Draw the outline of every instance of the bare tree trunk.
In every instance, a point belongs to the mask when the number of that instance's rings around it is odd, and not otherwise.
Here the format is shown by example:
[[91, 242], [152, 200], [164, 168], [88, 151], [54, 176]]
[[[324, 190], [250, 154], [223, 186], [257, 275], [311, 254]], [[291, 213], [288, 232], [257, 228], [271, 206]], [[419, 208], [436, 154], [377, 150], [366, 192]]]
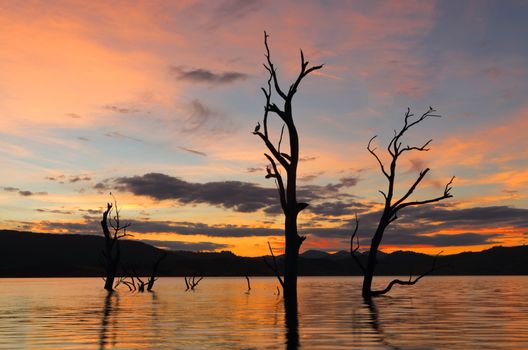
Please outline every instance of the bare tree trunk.
[[[362, 296], [367, 300], [375, 296], [382, 295], [388, 293], [394, 285], [413, 285], [435, 269], [435, 259], [431, 269], [413, 279], [411, 275], [407, 281], [395, 279], [390, 282], [387, 287], [381, 290], [372, 290], [372, 284], [377, 262], [377, 256], [386, 228], [394, 221], [398, 219], [397, 215], [400, 210], [410, 206], [419, 206], [441, 201], [452, 197], [451, 192], [451, 187], [454, 177], [446, 184], [442, 195], [430, 199], [422, 200], [408, 200], [429, 171], [429, 168], [422, 170], [415, 181], [399, 199], [395, 199], [395, 189], [397, 161], [402, 154], [413, 151], [423, 152], [430, 149], [426, 147], [433, 141], [431, 139], [421, 146], [403, 146], [402, 138], [409, 129], [429, 117], [441, 117], [433, 113], [436, 111], [430, 106], [429, 109], [414, 121], [410, 119], [414, 116], [409, 109], [405, 115], [403, 127], [398, 131], [395, 130], [394, 135], [387, 148], [390, 160], [390, 164], [388, 169], [376, 152], [376, 148], [371, 148], [371, 143], [377, 136], [372, 137], [367, 146], [369, 153], [376, 159], [382, 173], [388, 181], [388, 186], [386, 191], [379, 191], [383, 196], [385, 200], [384, 209], [375, 233], [372, 239], [366, 266], [364, 266], [355, 254], [359, 248], [359, 241], [356, 235], [358, 228], [358, 222], [356, 217], [356, 227], [351, 238], [351, 255], [362, 271], [364, 276], [362, 288]], [[354, 247], [354, 237], [357, 241], [357, 247]]]
[[[261, 88], [266, 99], [262, 128], [259, 122], [255, 128], [253, 133], [263, 140], [270, 154], [264, 153], [270, 164], [267, 168], [266, 178], [274, 178], [278, 189], [281, 207], [285, 216], [285, 255], [284, 280], [281, 279], [275, 260], [274, 272], [283, 288], [285, 301], [291, 305], [296, 304], [297, 288], [298, 262], [299, 249], [305, 238], [298, 235], [297, 228], [297, 218], [299, 213], [309, 205], [305, 203], [298, 203], [296, 195], [297, 168], [299, 160], [299, 139], [292, 112], [292, 101], [302, 80], [311, 72], [321, 69], [322, 65], [309, 67], [309, 62], [305, 60], [304, 55], [301, 49], [301, 67], [299, 75], [286, 92], [280, 86], [277, 76], [277, 71], [271, 59], [268, 43], [268, 35], [264, 32], [264, 42], [266, 50], [266, 62], [264, 66], [269, 74], [266, 88]], [[276, 146], [272, 140], [268, 127], [268, 119], [270, 113], [278, 117], [283, 124], [278, 142]], [[280, 150], [285, 128], [289, 139], [289, 149]], [[283, 102], [283, 107], [281, 108], [272, 102], [272, 93], [276, 94]], [[284, 179], [280, 169], [285, 170], [286, 182]], [[270, 245], [272, 257], [273, 252]]]
[[[128, 224], [122, 226], [120, 222], [119, 213], [116, 201], [115, 204], [115, 215], [112, 220], [111, 215], [113, 207], [112, 203], [107, 203], [107, 208], [103, 213], [103, 217], [101, 221], [101, 226], [103, 231], [105, 242], [105, 247], [103, 251], [103, 255], [105, 259], [105, 271], [106, 273], [104, 289], [112, 291], [114, 287], [114, 283], [117, 272], [120, 259], [120, 254], [119, 239], [124, 237], [127, 235], [126, 230], [129, 226]], [[110, 226], [112, 229], [112, 234], [110, 231]]]
[[108, 216], [111, 212], [112, 208], [112, 204], [108, 203], [107, 208], [103, 214], [103, 217], [101, 223], [102, 228], [105, 239], [105, 249], [103, 253], [106, 263], [105, 269], [106, 273], [104, 289], [109, 291], [113, 291], [114, 282], [117, 271], [117, 265], [119, 262], [119, 248], [117, 244], [117, 239], [113, 238], [109, 230], [108, 223]]
[[113, 289], [115, 277], [117, 273], [117, 264], [113, 261], [109, 261], [106, 268], [106, 275], [104, 289], [110, 291], [114, 290]]
[[367, 299], [371, 297], [372, 283], [376, 265], [377, 265], [377, 255], [381, 241], [383, 236], [384, 228], [384, 222], [381, 222], [371, 242], [371, 246], [369, 251], [369, 255], [367, 260], [367, 264], [365, 269], [362, 290], [362, 296]]
[[147, 291], [151, 292], [154, 285], [154, 283], [157, 279], [157, 273], [159, 266], [159, 265], [163, 259], [167, 256], [167, 253], [165, 253], [154, 263], [152, 271], [151, 276], [148, 281], [147, 290]]
[[298, 307], [296, 298], [290, 299], [285, 297], [284, 301], [285, 311], [286, 340], [286, 349], [291, 350], [297, 350], [300, 345], [298, 329]]
[[298, 235], [296, 217], [291, 218], [287, 216], [285, 226], [286, 237], [285, 252], [284, 282], [284, 298], [291, 300], [296, 299], [297, 291], [298, 261], [299, 252], [303, 239]]

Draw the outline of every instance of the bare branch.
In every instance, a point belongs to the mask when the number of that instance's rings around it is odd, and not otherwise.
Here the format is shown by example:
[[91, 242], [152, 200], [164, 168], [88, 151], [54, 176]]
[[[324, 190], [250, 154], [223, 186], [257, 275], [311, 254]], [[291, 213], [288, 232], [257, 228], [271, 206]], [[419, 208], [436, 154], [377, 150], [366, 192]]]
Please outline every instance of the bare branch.
[[287, 208], [287, 204], [286, 193], [284, 183], [281, 175], [273, 158], [269, 155], [265, 153], [266, 158], [270, 161], [273, 171], [272, 173], [269, 169], [270, 168], [266, 168], [268, 173], [266, 176], [268, 178], [272, 177], [276, 178], [276, 182], [278, 189], [281, 206], [284, 212], [286, 212]]
[[416, 284], [419, 280], [428, 275], [436, 270], [446, 267], [446, 265], [441, 266], [437, 267], [436, 263], [438, 256], [443, 252], [441, 251], [433, 257], [433, 262], [431, 268], [415, 278], [416, 279], [412, 279], [412, 273], [409, 277], [409, 280], [405, 281], [399, 279], [395, 279], [390, 282], [384, 290], [371, 291], [372, 296], [377, 296], [382, 295], [387, 293], [391, 290], [394, 285], [401, 285], [405, 286], [412, 285]]
[[276, 70], [271, 60], [270, 49], [269, 51], [268, 41], [267, 41], [269, 36], [265, 31], [264, 34], [264, 42], [266, 50], [266, 54], [265, 55], [267, 62], [270, 74], [272, 78], [275, 89], [279, 96], [281, 96], [285, 101], [287, 98], [286, 94], [282, 91], [279, 85], [277, 77]]
[[268, 262], [264, 256], [264, 261], [266, 264], [274, 273], [282, 287], [284, 287], [284, 282], [281, 276], [280, 275], [277, 262], [271, 246], [269, 242], [270, 241], [267, 242], [269, 249], [269, 250], [273, 260], [273, 266], [271, 266]]
[[281, 143], [283, 138], [285, 124], [282, 125], [284, 126], [282, 126], [279, 140], [277, 149], [279, 153], [279, 154], [283, 155], [284, 154], [280, 152]]
[[446, 184], [443, 195], [432, 199], [420, 201], [416, 201], [403, 203], [400, 204], [393, 209], [396, 211], [398, 211], [403, 208], [410, 206], [414, 206], [427, 204], [437, 202], [448, 198], [452, 198], [453, 196], [450, 192], [452, 188], [451, 184], [454, 181], [455, 177], [453, 176], [450, 181]]
[[262, 139], [269, 150], [273, 155], [278, 162], [286, 169], [288, 169], [290, 164], [278, 151], [275, 147], [271, 142], [268, 137], [267, 137], [259, 131], [255, 132], [252, 133], [256, 135], [257, 135]]
[[[366, 272], [365, 268], [359, 259], [356, 254], [360, 247], [359, 240], [357, 233], [358, 232], [359, 222], [356, 213], [355, 218], [355, 228], [351, 237], [350, 244], [350, 249], [351, 255], [354, 260], [361, 270], [364, 276]], [[356, 240], [356, 247], [354, 247], [354, 237]]]
[[400, 156], [403, 152], [408, 151], [416, 150], [419, 151], [429, 151], [430, 149], [426, 147], [432, 142], [432, 139], [429, 139], [424, 145], [420, 147], [414, 146], [410, 146], [408, 145], [404, 148], [400, 150]]
[[301, 82], [304, 77], [305, 77], [312, 72], [321, 69], [324, 65], [313, 66], [309, 68], [308, 67], [309, 62], [304, 60], [304, 54], [302, 50], [300, 50], [301, 66], [301, 70], [295, 82], [290, 86], [288, 94], [288, 98], [291, 102], [291, 100], [297, 91], [297, 89]]
[[388, 173], [386, 172], [383, 164], [381, 160], [375, 152], [376, 148], [372, 149], [371, 146], [372, 141], [378, 136], [376, 135], [370, 139], [367, 146], [367, 150], [374, 156], [380, 166], [382, 172], [388, 180], [390, 178]]
[[401, 197], [398, 201], [393, 204], [392, 207], [393, 210], [397, 208], [399, 204], [405, 201], [414, 191], [419, 184], [430, 170], [429, 168], [424, 169], [426, 170], [421, 171], [418, 178], [417, 179], [409, 189], [405, 195]]

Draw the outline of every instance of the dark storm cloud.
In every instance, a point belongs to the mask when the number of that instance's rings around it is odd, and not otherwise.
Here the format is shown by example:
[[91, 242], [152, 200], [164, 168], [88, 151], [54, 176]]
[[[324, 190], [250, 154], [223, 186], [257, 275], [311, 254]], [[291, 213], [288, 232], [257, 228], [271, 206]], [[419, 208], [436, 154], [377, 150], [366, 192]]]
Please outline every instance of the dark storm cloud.
[[[211, 225], [200, 223], [170, 221], [130, 220], [122, 219], [124, 223], [131, 224], [127, 232], [147, 234], [169, 233], [183, 235], [203, 235], [213, 237], [239, 237], [262, 236], [270, 236], [283, 234], [281, 229], [265, 228], [254, 228], [246, 226], [236, 225]], [[82, 223], [70, 222], [41, 221], [33, 223], [23, 222], [23, 224], [30, 225], [38, 225], [43, 231], [57, 231], [82, 234], [100, 234], [100, 223], [98, 218], [91, 218]]]
[[183, 204], [209, 204], [232, 209], [236, 211], [245, 212], [252, 212], [266, 207], [277, 202], [277, 193], [275, 189], [269, 188], [264, 188], [252, 183], [237, 181], [224, 181], [204, 183], [191, 183], [178, 178], [158, 173], [150, 173], [142, 176], [122, 177], [115, 179], [113, 183], [117, 189], [130, 192], [139, 195], [147, 196], [159, 200], [174, 199]]
[[171, 73], [176, 79], [196, 83], [204, 83], [216, 85], [220, 85], [234, 83], [240, 81], [246, 80], [248, 77], [248, 75], [244, 73], [232, 71], [224, 72], [214, 72], [210, 70], [202, 68], [186, 69], [180, 66], [174, 66], [169, 69]]
[[528, 209], [515, 208], [506, 206], [477, 207], [461, 209], [450, 209], [444, 206], [437, 206], [428, 208], [424, 207], [420, 208], [412, 208], [405, 213], [401, 212], [405, 216], [404, 220], [413, 220], [433, 224], [441, 222], [440, 226], [447, 225], [461, 227], [503, 227], [507, 226], [518, 227], [528, 227]]
[[[281, 212], [278, 202], [278, 194], [276, 188], [265, 188], [253, 183], [237, 181], [225, 181], [202, 183], [191, 183], [176, 177], [158, 173], [150, 173], [142, 176], [122, 177], [96, 184], [95, 188], [99, 190], [110, 190], [115, 189], [130, 192], [137, 195], [144, 195], [159, 200], [173, 199], [183, 204], [208, 204], [231, 209], [241, 212], [252, 212], [262, 209], [271, 214]], [[338, 193], [341, 188], [350, 186], [352, 182], [351, 178], [347, 178], [336, 184], [299, 186], [298, 195], [299, 200], [310, 202], [332, 197], [338, 194], [349, 199], [351, 195]]]
[[[452, 224], [447, 221], [428, 223], [424, 221], [414, 221], [411, 217], [403, 218], [394, 222], [384, 235], [383, 244], [402, 246], [427, 245], [439, 247], [452, 246], [462, 246], [486, 244], [501, 244], [502, 233], [498, 232], [481, 233], [469, 231], [453, 234], [441, 231], [455, 228], [460, 229], [456, 221]], [[145, 234], [170, 233], [182, 235], [201, 235], [213, 237], [233, 237], [274, 236], [283, 234], [282, 228], [260, 228], [238, 225], [210, 225], [202, 223], [179, 221], [123, 220], [131, 225], [128, 231]], [[34, 223], [20, 221], [19, 226], [29, 229], [34, 225], [45, 231], [57, 231], [73, 233], [94, 234], [100, 234], [99, 217], [87, 217], [85, 223], [70, 223], [64, 222], [42, 221]], [[523, 209], [520, 213], [514, 208], [491, 207], [487, 213], [492, 212], [496, 221], [493, 225], [498, 228], [502, 226], [513, 226], [524, 230], [528, 228], [527, 220], [517, 218], [518, 213], [526, 217], [528, 209]], [[348, 223], [339, 227], [331, 228], [300, 226], [299, 232], [304, 235], [312, 235], [317, 237], [330, 239], [337, 238], [349, 239], [353, 229], [353, 223]], [[363, 249], [367, 248], [379, 218], [379, 211], [359, 216], [360, 223], [359, 238]], [[470, 216], [464, 220], [464, 225], [476, 227], [480, 226], [490, 228], [482, 223], [481, 212], [483, 208], [471, 208], [459, 210], [455, 209], [446, 210], [451, 212], [451, 217], [457, 217], [465, 213]], [[423, 209], [422, 218], [428, 214]], [[437, 213], [431, 213], [431, 217], [436, 217]], [[431, 208], [433, 212], [438, 208]]]
[[[458, 209], [440, 205], [441, 206], [426, 206], [415, 208], [406, 208], [399, 213], [399, 218], [390, 225], [385, 234], [383, 240], [384, 244], [402, 245], [425, 244], [436, 246], [455, 246], [485, 244], [493, 243], [500, 244], [502, 235], [499, 231], [500, 228], [509, 227], [520, 229], [528, 229], [528, 209], [522, 209], [505, 206], [481, 207]], [[359, 215], [359, 235], [364, 244], [368, 244], [376, 228], [381, 211]], [[489, 229], [497, 229], [497, 233], [477, 233], [471, 231], [484, 228]], [[442, 230], [448, 231], [456, 228], [458, 230], [467, 230], [467, 232], [452, 234], [442, 234]], [[354, 223], [351, 221], [343, 227], [349, 228], [348, 233], [352, 230]], [[339, 236], [341, 231], [329, 232], [330, 236], [335, 234]]]
[[311, 212], [318, 215], [331, 216], [336, 216], [351, 215], [355, 213], [363, 212], [369, 208], [369, 206], [358, 202], [347, 202], [338, 201], [334, 202], [325, 202], [318, 204], [309, 206], [308, 209]]

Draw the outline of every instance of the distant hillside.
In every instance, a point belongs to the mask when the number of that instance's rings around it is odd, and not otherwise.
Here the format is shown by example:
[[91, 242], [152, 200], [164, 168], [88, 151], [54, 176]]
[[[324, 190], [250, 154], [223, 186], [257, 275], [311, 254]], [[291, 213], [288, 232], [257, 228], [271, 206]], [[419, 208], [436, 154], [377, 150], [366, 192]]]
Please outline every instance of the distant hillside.
[[[68, 234], [48, 234], [0, 230], [0, 277], [24, 277], [103, 276], [102, 249], [104, 239], [99, 236]], [[264, 276], [273, 275], [261, 257], [254, 258], [240, 257], [229, 252], [213, 253], [201, 253], [177, 251], [168, 251], [168, 255], [160, 267], [160, 275], [173, 276], [180, 276], [193, 274], [211, 276], [238, 276], [243, 275]], [[528, 246], [517, 247], [497, 247], [476, 253], [464, 253], [438, 257], [437, 265], [448, 266], [435, 273], [446, 275], [503, 275], [528, 274]], [[300, 255], [299, 268], [300, 275], [358, 275], [361, 273], [347, 251], [342, 251], [332, 254], [315, 250], [309, 250]], [[389, 254], [381, 254], [376, 274], [383, 275], [407, 275], [411, 272], [418, 274], [430, 268], [433, 258], [427, 255], [411, 252], [400, 251]], [[138, 241], [121, 240], [122, 261], [125, 266], [134, 267], [141, 274], [149, 270], [151, 265], [164, 251]], [[366, 255], [360, 255], [360, 260], [366, 260]], [[282, 258], [278, 256], [279, 264]]]

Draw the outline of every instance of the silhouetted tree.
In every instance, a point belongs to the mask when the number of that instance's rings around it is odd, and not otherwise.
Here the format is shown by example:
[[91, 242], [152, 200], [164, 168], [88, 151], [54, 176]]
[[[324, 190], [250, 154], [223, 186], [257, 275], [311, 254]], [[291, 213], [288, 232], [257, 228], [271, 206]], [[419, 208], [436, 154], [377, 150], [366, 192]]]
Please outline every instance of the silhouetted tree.
[[167, 254], [165, 251], [158, 259], [157, 259], [153, 265], [151, 275], [147, 282], [147, 291], [152, 291], [155, 281], [158, 279], [157, 274], [158, 269], [161, 262], [166, 258]]
[[249, 294], [251, 290], [251, 286], [249, 277], [247, 276], [249, 275], [245, 275], [245, 277], [247, 284], [247, 289], [246, 294]]
[[186, 291], [190, 290], [194, 290], [195, 288], [204, 277], [201, 277], [197, 279], [195, 275], [191, 276], [193, 277], [184, 277], [186, 286]]
[[116, 201], [114, 201], [115, 207], [115, 214], [112, 219], [112, 212], [114, 208], [113, 203], [107, 203], [107, 209], [104, 211], [101, 223], [105, 241], [105, 245], [103, 251], [103, 255], [105, 259], [105, 270], [106, 272], [104, 289], [111, 291], [113, 290], [114, 282], [116, 276], [121, 254], [119, 244], [119, 240], [127, 235], [126, 230], [130, 225], [128, 224], [122, 225], [120, 221], [119, 212]]
[[[436, 268], [434, 259], [432, 268], [414, 279], [411, 277], [407, 281], [395, 279], [390, 282], [387, 287], [381, 290], [372, 290], [372, 283], [377, 263], [377, 254], [384, 234], [387, 227], [398, 218], [397, 215], [399, 211], [407, 207], [414, 206], [418, 206], [440, 201], [452, 197], [450, 193], [452, 184], [454, 177], [446, 184], [442, 195], [431, 199], [414, 201], [408, 199], [422, 181], [430, 169], [426, 168], [420, 172], [418, 177], [408, 189], [402, 197], [394, 199], [397, 161], [404, 153], [414, 151], [420, 152], [429, 150], [428, 146], [432, 140], [427, 141], [423, 146], [402, 146], [402, 138], [409, 129], [429, 117], [440, 117], [432, 107], [428, 107], [430, 108], [418, 118], [412, 122], [411, 119], [414, 115], [408, 109], [405, 115], [403, 127], [398, 131], [395, 130], [394, 135], [388, 145], [387, 150], [390, 160], [390, 164], [387, 170], [384, 163], [376, 152], [376, 148], [371, 147], [372, 141], [378, 136], [375, 136], [368, 141], [367, 149], [377, 161], [383, 174], [388, 182], [388, 187], [386, 191], [379, 191], [383, 196], [385, 201], [383, 211], [376, 230], [372, 238], [366, 266], [365, 267], [357, 257], [356, 253], [359, 248], [359, 241], [357, 236], [358, 226], [358, 221], [356, 217], [356, 225], [351, 238], [351, 250], [352, 256], [362, 271], [364, 276], [362, 290], [362, 296], [367, 299], [389, 292], [394, 285], [412, 285], [416, 283], [423, 277], [431, 272]], [[354, 244], [354, 239], [356, 239], [356, 247]]]
[[[285, 300], [291, 300], [296, 302], [297, 289], [298, 257], [300, 247], [305, 238], [304, 236], [299, 236], [297, 229], [297, 219], [299, 212], [307, 207], [308, 203], [298, 203], [296, 190], [297, 170], [299, 159], [299, 136], [293, 118], [292, 105], [293, 99], [302, 80], [311, 72], [321, 69], [322, 65], [309, 67], [309, 62], [305, 61], [304, 54], [300, 51], [301, 64], [300, 71], [296, 79], [286, 92], [281, 89], [277, 76], [277, 70], [271, 60], [270, 51], [267, 40], [268, 36], [265, 31], [264, 38], [266, 63], [263, 65], [269, 74], [266, 88], [262, 88], [265, 98], [264, 114], [262, 126], [258, 123], [253, 133], [261, 138], [271, 154], [264, 153], [270, 164], [267, 168], [266, 178], [274, 178], [278, 188], [280, 202], [285, 218], [285, 254], [284, 279], [278, 278], [283, 288]], [[277, 147], [270, 138], [268, 127], [268, 117], [270, 113], [275, 114], [283, 123]], [[284, 135], [285, 127], [289, 142], [289, 153], [281, 150], [281, 143]], [[283, 104], [282, 109], [272, 102], [272, 90], [279, 97]], [[284, 180], [279, 167], [284, 170], [286, 179]]]
[[136, 279], [138, 282], [138, 286], [137, 291], [141, 293], [142, 293], [146, 290], [145, 289], [146, 282], [141, 279], [139, 275], [136, 275]]

